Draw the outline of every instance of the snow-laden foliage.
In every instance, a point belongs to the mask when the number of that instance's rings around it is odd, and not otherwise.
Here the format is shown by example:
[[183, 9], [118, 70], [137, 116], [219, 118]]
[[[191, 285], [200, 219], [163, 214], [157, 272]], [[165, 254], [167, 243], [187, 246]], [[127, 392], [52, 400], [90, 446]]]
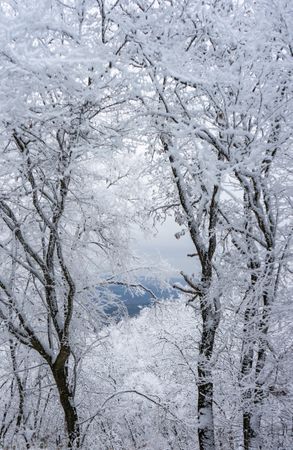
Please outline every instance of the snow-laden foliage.
[[[84, 448], [109, 449], [178, 449], [185, 450], [197, 448], [197, 427], [194, 418], [197, 403], [196, 386], [199, 380], [195, 369], [199, 355], [198, 349], [200, 340], [200, 315], [191, 308], [182, 299], [174, 301], [165, 300], [157, 303], [153, 308], [145, 308], [137, 318], [128, 319], [106, 328], [84, 353], [81, 364], [81, 388], [77, 395], [85, 415], [84, 424], [86, 432]], [[237, 316], [229, 312], [223, 320], [223, 331], [217, 334], [213, 365], [215, 384], [214, 413], [216, 441], [217, 448], [231, 449], [241, 447], [242, 433], [242, 386], [240, 378], [241, 326], [237, 322]], [[292, 355], [277, 354], [268, 361], [266, 376], [271, 390], [262, 407], [262, 423], [259, 432], [264, 448], [279, 448], [290, 449], [292, 442], [290, 431], [292, 412], [291, 398], [293, 386], [289, 371], [283, 366], [285, 358], [289, 367], [292, 363]], [[282, 330], [275, 330], [271, 334], [272, 345], [278, 345], [283, 335]], [[279, 360], [277, 379], [274, 358]]]
[[196, 428], [193, 418], [196, 405], [196, 396], [195, 392], [196, 376], [194, 369], [197, 350], [197, 333], [192, 309], [187, 308], [184, 301], [168, 302], [167, 300], [156, 304], [152, 309], [145, 308], [138, 317], [123, 321], [114, 326], [108, 327], [100, 334], [99, 338], [85, 354], [82, 366], [82, 375], [85, 381], [78, 395], [83, 401], [84, 412], [88, 415], [85, 423], [90, 427], [85, 442], [85, 448], [142, 449], [193, 449], [196, 438]]
[[[292, 219], [292, 7], [289, 1], [169, 0], [0, 0], [0, 167], [0, 294], [1, 350], [5, 356], [0, 367], [1, 376], [0, 445], [6, 448], [28, 448], [32, 446], [54, 448], [78, 447], [107, 449], [160, 448], [212, 450], [216, 448], [253, 450], [292, 449], [292, 388], [291, 384], [292, 314]], [[140, 318], [108, 328], [107, 309], [116, 300], [106, 287], [115, 283], [143, 289], [135, 278], [137, 260], [130, 253], [132, 227], [149, 228], [148, 217], [157, 223], [171, 215], [180, 228], [176, 238], [189, 234], [192, 274], [182, 273], [182, 283], [177, 285], [185, 300], [177, 304], [158, 305], [153, 311], [144, 311]]]

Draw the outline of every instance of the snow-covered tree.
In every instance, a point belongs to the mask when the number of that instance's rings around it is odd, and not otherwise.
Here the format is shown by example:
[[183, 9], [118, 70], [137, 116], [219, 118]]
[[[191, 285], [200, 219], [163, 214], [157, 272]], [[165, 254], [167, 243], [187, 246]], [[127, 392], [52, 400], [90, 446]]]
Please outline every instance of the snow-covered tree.
[[[35, 435], [36, 422], [29, 420], [31, 413], [51, 408], [47, 404], [52, 393], [43, 383], [55, 386], [64, 414], [69, 447], [80, 445], [80, 421], [74, 398], [78, 382], [77, 378], [79, 354], [87, 326], [82, 326], [86, 315], [94, 316], [94, 291], [103, 272], [111, 272], [115, 267], [122, 271], [127, 265], [128, 224], [132, 213], [130, 205], [126, 210], [124, 193], [115, 196], [109, 186], [120, 176], [121, 168], [115, 168], [114, 150], [121, 150], [125, 133], [120, 119], [128, 120], [127, 112], [123, 112], [125, 90], [116, 71], [111, 71], [111, 57], [117, 54], [116, 42], [106, 47], [104, 18], [100, 8], [95, 3], [46, 1], [28, 2], [1, 2], [1, 60], [3, 80], [1, 87], [1, 196], [0, 200], [1, 230], [1, 273], [0, 284], [1, 296], [0, 313], [2, 330], [6, 330], [14, 376], [10, 385], [4, 384], [5, 393], [18, 388], [19, 411], [10, 413], [7, 403], [3, 411], [3, 444], [20, 446], [30, 441], [29, 433]], [[19, 372], [40, 390], [40, 399], [36, 398], [34, 406], [26, 404], [24, 385], [26, 381]], [[63, 439], [62, 422], [55, 422], [57, 434], [55, 443]], [[36, 375], [36, 366], [45, 365], [46, 369]], [[92, 310], [83, 312], [91, 302]]]
[[235, 308], [243, 314], [238, 317], [243, 325], [243, 343], [239, 378], [242, 395], [243, 437], [244, 448], [260, 445], [262, 437], [261, 422], [263, 400], [274, 388], [268, 386], [264, 389], [267, 356], [270, 351], [269, 333], [273, 308], [278, 308], [278, 286], [291, 239], [291, 229], [287, 219], [291, 207], [288, 181], [290, 161], [288, 151], [291, 144], [290, 119], [292, 115], [292, 90], [290, 82], [292, 54], [289, 27], [292, 12], [287, 2], [269, 5], [264, 2], [245, 2], [238, 4], [231, 2], [146, 2], [125, 3], [122, 9], [125, 18], [121, 25], [127, 35], [132, 71], [140, 73], [140, 79], [135, 84], [135, 91], [145, 112], [147, 133], [154, 137], [151, 144], [152, 168], [156, 185], [154, 210], [163, 212], [174, 211], [176, 220], [182, 227], [182, 233], [188, 231], [194, 246], [192, 253], [197, 259], [194, 277], [184, 276], [191, 303], [199, 301], [202, 320], [202, 338], [198, 363], [198, 435], [200, 449], [214, 448], [216, 444], [213, 417], [215, 408], [212, 370], [213, 350], [220, 318], [220, 311], [225, 312], [225, 299], [220, 307], [219, 300], [235, 282], [227, 276], [227, 266], [234, 263], [229, 256], [235, 246], [239, 280], [238, 291], [234, 299]]
[[[30, 445], [109, 448], [170, 448], [210, 450], [218, 448], [230, 449], [292, 448], [290, 394], [291, 342], [290, 307], [291, 280], [292, 194], [290, 189], [292, 133], [292, 9], [289, 2], [166, 0], [46, 0], [38, 1], [0, 1], [1, 82], [0, 257], [1, 263], [0, 290], [1, 346], [8, 360], [1, 367], [1, 446], [18, 447]], [[127, 251], [131, 221], [144, 227], [147, 214], [159, 221], [172, 214], [180, 230], [175, 237], [188, 234], [191, 240], [190, 258], [194, 265], [193, 274], [183, 273], [182, 285], [177, 285], [190, 308], [167, 306], [169, 329], [162, 314], [159, 321], [147, 312], [138, 320], [96, 333], [106, 319], [96, 297], [105, 305], [108, 298], [97, 286], [130, 282], [120, 277], [131, 270]], [[142, 326], [153, 347], [139, 341], [136, 325]], [[129, 360], [119, 342], [132, 339]], [[173, 309], [176, 320], [188, 320], [188, 332], [171, 317]], [[184, 365], [184, 383], [180, 379], [178, 366]], [[128, 402], [138, 400], [132, 412]]]

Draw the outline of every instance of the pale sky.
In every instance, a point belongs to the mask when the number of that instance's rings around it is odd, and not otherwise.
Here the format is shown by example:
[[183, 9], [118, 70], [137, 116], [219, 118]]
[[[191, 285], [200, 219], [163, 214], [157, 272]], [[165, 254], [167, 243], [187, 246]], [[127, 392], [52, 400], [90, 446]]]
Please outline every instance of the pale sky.
[[176, 239], [174, 235], [182, 229], [175, 223], [173, 219], [168, 218], [165, 223], [161, 225], [157, 225], [158, 232], [155, 237], [145, 235], [142, 233], [138, 233], [137, 248], [143, 254], [149, 257], [153, 261], [166, 260], [178, 273], [182, 270], [190, 274], [196, 270], [196, 258], [187, 257], [187, 254], [194, 253], [194, 248], [189, 236], [186, 235]]

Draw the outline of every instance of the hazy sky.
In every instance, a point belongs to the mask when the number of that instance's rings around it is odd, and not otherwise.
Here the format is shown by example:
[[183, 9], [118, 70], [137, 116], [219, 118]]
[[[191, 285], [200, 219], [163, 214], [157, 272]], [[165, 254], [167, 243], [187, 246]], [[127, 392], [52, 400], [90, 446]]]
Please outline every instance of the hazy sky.
[[183, 236], [178, 239], [175, 238], [175, 233], [180, 232], [181, 228], [170, 218], [161, 226], [157, 225], [158, 232], [155, 237], [145, 235], [140, 233], [138, 235], [138, 251], [151, 258], [153, 262], [162, 260], [163, 259], [167, 261], [178, 273], [182, 270], [192, 274], [195, 270], [196, 259], [186, 255], [194, 252], [194, 248], [190, 239], [189, 236]]

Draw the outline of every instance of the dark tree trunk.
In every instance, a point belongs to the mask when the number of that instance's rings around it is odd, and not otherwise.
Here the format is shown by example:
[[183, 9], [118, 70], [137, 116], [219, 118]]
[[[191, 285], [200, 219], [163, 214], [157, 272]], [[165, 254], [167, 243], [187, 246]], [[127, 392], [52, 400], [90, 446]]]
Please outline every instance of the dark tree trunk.
[[201, 298], [201, 311], [203, 323], [203, 327], [199, 349], [198, 378], [198, 430], [199, 446], [200, 450], [215, 450], [214, 422], [213, 417], [213, 397], [214, 387], [212, 378], [211, 361], [215, 339], [215, 337], [219, 322], [219, 311], [213, 311], [212, 307], [207, 305], [204, 298]]
[[[249, 450], [251, 447], [251, 441], [255, 436], [255, 432], [252, 425], [252, 414], [251, 409], [253, 405], [253, 389], [251, 385], [252, 380], [250, 380], [253, 364], [254, 357], [255, 333], [253, 322], [257, 309], [255, 305], [252, 307], [248, 307], [245, 312], [243, 334], [244, 338], [243, 343], [243, 348], [242, 352], [243, 354], [241, 366], [241, 378], [243, 393], [242, 391], [243, 405], [243, 436], [244, 450]], [[256, 280], [252, 280], [252, 286], [254, 286]], [[249, 384], [247, 389], [245, 384]]]
[[55, 382], [58, 390], [60, 401], [62, 407], [64, 412], [65, 420], [68, 436], [68, 448], [80, 448], [80, 430], [78, 420], [78, 416], [76, 408], [74, 404], [74, 400], [68, 377], [67, 364], [68, 359], [69, 355], [69, 349], [65, 347], [61, 349], [57, 358], [55, 362], [52, 367], [52, 371]]

